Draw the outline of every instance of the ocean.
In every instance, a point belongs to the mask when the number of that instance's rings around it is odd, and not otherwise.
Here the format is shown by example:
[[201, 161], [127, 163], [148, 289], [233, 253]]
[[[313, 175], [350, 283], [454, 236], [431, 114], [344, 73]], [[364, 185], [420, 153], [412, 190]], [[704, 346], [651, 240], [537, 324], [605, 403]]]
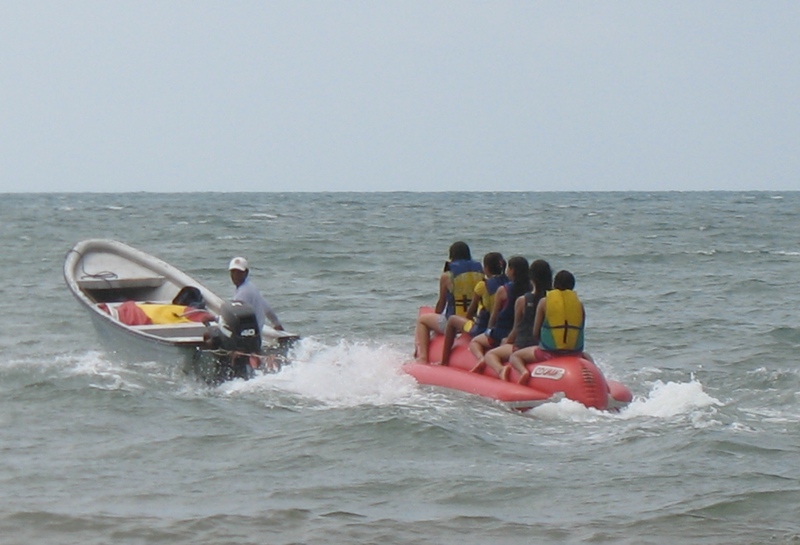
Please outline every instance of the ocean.
[[[800, 231], [800, 192], [390, 193], [4, 194], [0, 204], [3, 241], [0, 390], [0, 544], [435, 544], [442, 545], [605, 543], [652, 544], [751, 544], [800, 542]], [[489, 251], [548, 260], [554, 270], [572, 270], [587, 313], [586, 346], [606, 375], [629, 386], [635, 401], [618, 413], [599, 412], [565, 400], [522, 413], [474, 396], [419, 386], [399, 369], [413, 354], [413, 326], [418, 308], [436, 302], [437, 282], [450, 243], [465, 240], [478, 260]], [[209, 387], [168, 361], [123, 361], [101, 348], [95, 330], [62, 281], [63, 258], [75, 242], [89, 238], [117, 239], [174, 264], [226, 298], [234, 292], [226, 268], [231, 256], [247, 256], [253, 279], [290, 330], [303, 336], [281, 373]]]

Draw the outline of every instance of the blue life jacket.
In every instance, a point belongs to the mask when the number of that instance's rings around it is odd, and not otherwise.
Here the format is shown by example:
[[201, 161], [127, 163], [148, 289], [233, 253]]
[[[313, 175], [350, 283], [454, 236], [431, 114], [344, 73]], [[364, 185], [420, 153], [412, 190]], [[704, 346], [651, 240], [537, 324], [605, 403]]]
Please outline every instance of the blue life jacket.
[[503, 332], [503, 336], [507, 336], [512, 331], [514, 320], [514, 305], [515, 301], [512, 293], [513, 283], [509, 281], [504, 285], [506, 292], [506, 300], [504, 305], [498, 314], [494, 329], [495, 330]]

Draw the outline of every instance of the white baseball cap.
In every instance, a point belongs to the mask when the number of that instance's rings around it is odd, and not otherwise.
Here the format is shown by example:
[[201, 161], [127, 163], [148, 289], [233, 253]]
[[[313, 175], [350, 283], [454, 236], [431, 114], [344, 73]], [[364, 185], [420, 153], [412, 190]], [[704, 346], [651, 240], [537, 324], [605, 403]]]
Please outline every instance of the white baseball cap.
[[230, 262], [229, 266], [229, 270], [238, 270], [244, 272], [248, 270], [248, 264], [247, 260], [243, 257], [234, 257]]

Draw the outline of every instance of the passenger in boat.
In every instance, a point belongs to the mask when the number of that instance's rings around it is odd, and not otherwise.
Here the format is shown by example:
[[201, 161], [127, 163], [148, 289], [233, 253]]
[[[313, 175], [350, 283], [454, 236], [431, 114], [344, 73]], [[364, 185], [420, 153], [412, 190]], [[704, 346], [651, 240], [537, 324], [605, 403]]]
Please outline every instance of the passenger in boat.
[[465, 316], [453, 315], [448, 318], [445, 328], [441, 365], [449, 365], [449, 359], [456, 336], [459, 332], [464, 332], [474, 337], [484, 332], [487, 328], [496, 293], [508, 280], [505, 274], [506, 263], [502, 255], [498, 252], [490, 252], [485, 255], [483, 261], [483, 272], [485, 278], [476, 284], [472, 302]]
[[[514, 327], [504, 343], [486, 353], [484, 361], [491, 368], [502, 378], [507, 379], [509, 371], [508, 367], [503, 366], [503, 362], [508, 360], [515, 351], [534, 346], [538, 343], [533, 331], [538, 304], [552, 287], [553, 278], [552, 269], [547, 261], [539, 259], [534, 261], [530, 267], [530, 275], [534, 288], [532, 292], [526, 293], [515, 301]], [[526, 384], [530, 377], [528, 370], [524, 366], [514, 367], [520, 374], [519, 383]], [[483, 371], [480, 367], [476, 371]]]
[[554, 278], [553, 287], [538, 304], [534, 325], [534, 335], [539, 341], [538, 346], [533, 346], [516, 351], [511, 355], [510, 362], [516, 369], [525, 368], [525, 364], [546, 361], [556, 357], [568, 355], [578, 355], [588, 360], [593, 361], [590, 355], [584, 351], [585, 308], [574, 290], [575, 282], [574, 274], [562, 269]]
[[172, 305], [183, 305], [185, 308], [181, 315], [192, 321], [199, 322], [207, 322], [215, 319], [214, 315], [206, 309], [206, 304], [204, 298], [200, 289], [194, 286], [184, 286], [172, 300]]
[[449, 258], [439, 279], [439, 296], [433, 313], [424, 314], [418, 317], [415, 328], [416, 359], [421, 362], [428, 363], [428, 351], [431, 331], [438, 333], [444, 333], [447, 320], [451, 315], [465, 316], [473, 298], [475, 287], [483, 278], [482, 267], [480, 263], [472, 259], [469, 246], [464, 242], [459, 241], [452, 244], [449, 249]]
[[477, 358], [479, 362], [474, 369], [479, 370], [483, 362], [486, 351], [498, 347], [511, 332], [514, 323], [515, 305], [516, 299], [532, 289], [530, 278], [529, 265], [527, 259], [521, 256], [514, 256], [508, 262], [506, 274], [509, 281], [497, 291], [487, 330], [473, 339], [469, 345], [470, 352]]
[[253, 307], [258, 325], [260, 331], [263, 326], [265, 317], [270, 320], [275, 330], [283, 331], [284, 329], [274, 311], [255, 286], [250, 280], [249, 276], [248, 261], [243, 257], [236, 257], [231, 260], [229, 267], [230, 277], [236, 288], [232, 301], [238, 301], [249, 305]]
[[206, 304], [200, 289], [194, 286], [184, 286], [172, 300], [172, 304], [177, 305], [182, 305], [198, 309], [202, 309], [206, 308]]

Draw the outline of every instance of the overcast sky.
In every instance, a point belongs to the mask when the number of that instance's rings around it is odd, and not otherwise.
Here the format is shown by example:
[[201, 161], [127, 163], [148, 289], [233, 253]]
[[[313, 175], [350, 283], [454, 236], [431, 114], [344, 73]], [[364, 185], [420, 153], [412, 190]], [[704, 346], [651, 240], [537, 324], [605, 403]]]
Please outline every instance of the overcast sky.
[[693, 190], [800, 190], [800, 2], [796, 1], [590, 1], [261, 1], [4, 1], [0, 3], [0, 191], [186, 191]]

